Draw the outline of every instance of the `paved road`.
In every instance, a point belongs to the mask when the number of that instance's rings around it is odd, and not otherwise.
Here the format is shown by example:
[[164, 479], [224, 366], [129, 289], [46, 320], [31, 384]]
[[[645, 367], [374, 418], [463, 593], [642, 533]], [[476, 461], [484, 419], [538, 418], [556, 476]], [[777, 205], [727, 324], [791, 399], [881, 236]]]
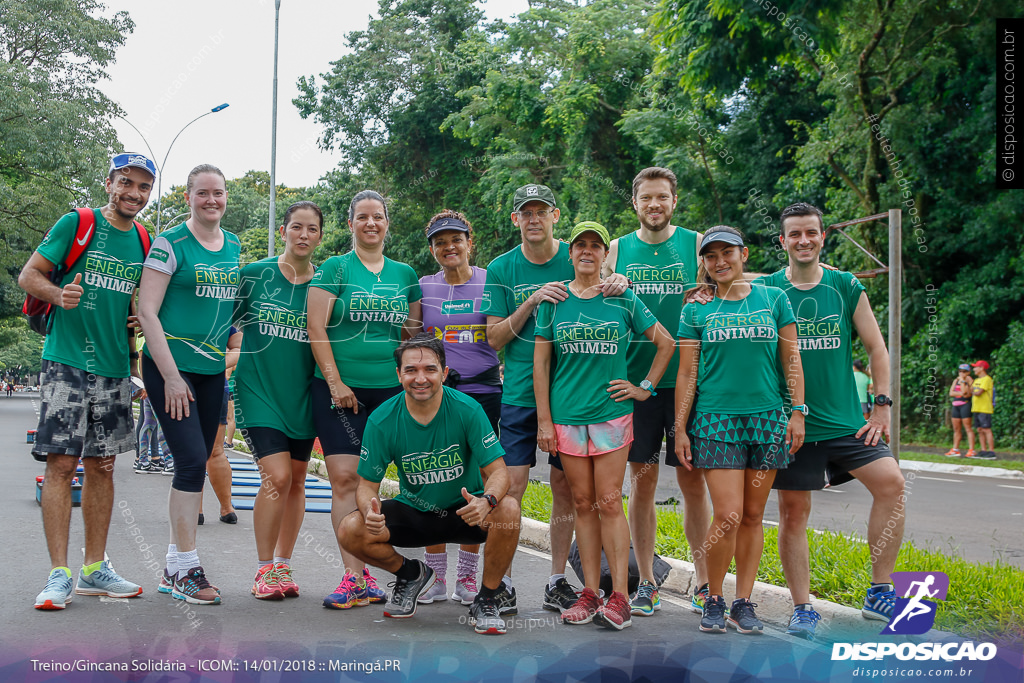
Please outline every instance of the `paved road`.
[[[120, 457], [115, 472], [115, 505], [107, 549], [119, 573], [144, 585], [145, 594], [132, 600], [78, 597], [64, 612], [42, 612], [30, 608], [49, 568], [33, 485], [43, 466], [30, 458], [24, 430], [35, 426], [34, 396], [23, 395], [0, 401], [0, 443], [7, 460], [0, 487], [7, 580], [0, 618], [4, 634], [0, 646], [0, 681], [213, 680], [276, 681], [381, 680], [592, 680], [599, 668], [601, 680], [679, 680], [686, 669], [699, 681], [750, 680], [852, 680], [853, 663], [831, 661], [828, 649], [792, 639], [773, 628], [763, 637], [711, 636], [697, 632], [698, 617], [682, 607], [682, 596], [665, 596], [663, 610], [651, 619], [634, 618], [634, 627], [618, 633], [591, 626], [566, 627], [539, 607], [543, 581], [549, 573], [549, 557], [521, 548], [514, 565], [520, 596], [520, 615], [509, 623], [509, 634], [499, 637], [476, 636], [465, 622], [466, 608], [449, 603], [421, 606], [413, 620], [384, 619], [379, 605], [342, 612], [321, 608], [320, 600], [341, 578], [328, 514], [308, 514], [292, 561], [303, 596], [283, 602], [257, 602], [248, 594], [255, 562], [251, 512], [240, 512], [238, 525], [208, 524], [198, 529], [202, 563], [225, 596], [223, 605], [191, 608], [155, 591], [166, 541], [166, 498], [170, 477], [133, 474], [130, 453]], [[115, 674], [47, 672], [40, 667], [78, 660], [83, 667], [124, 663], [142, 670]], [[83, 541], [80, 511], [72, 514], [71, 567], [77, 570]], [[185, 667], [184, 673], [168, 676], [145, 672], [154, 666]], [[382, 669], [371, 675], [356, 670], [369, 665]], [[228, 672], [200, 671], [225, 666]], [[391, 578], [379, 572], [383, 584]]]

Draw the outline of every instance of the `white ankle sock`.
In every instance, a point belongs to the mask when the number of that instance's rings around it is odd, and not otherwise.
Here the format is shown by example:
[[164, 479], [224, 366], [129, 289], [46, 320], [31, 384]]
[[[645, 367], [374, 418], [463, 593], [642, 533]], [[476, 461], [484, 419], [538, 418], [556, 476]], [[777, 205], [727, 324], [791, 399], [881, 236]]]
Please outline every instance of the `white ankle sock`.
[[184, 578], [190, 569], [201, 566], [197, 550], [185, 552], [177, 552], [177, 566], [178, 564], [177, 576], [179, 579]]
[[177, 556], [177, 549], [175, 544], [169, 544], [165, 559], [166, 563], [166, 570], [168, 575], [172, 577], [176, 575], [178, 569]]

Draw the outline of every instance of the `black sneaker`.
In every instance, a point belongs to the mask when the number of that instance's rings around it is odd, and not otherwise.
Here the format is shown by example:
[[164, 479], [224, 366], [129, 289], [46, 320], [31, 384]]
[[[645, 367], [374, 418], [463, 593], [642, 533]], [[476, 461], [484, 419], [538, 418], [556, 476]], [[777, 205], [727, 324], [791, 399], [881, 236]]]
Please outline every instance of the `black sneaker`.
[[706, 599], [704, 603], [703, 613], [699, 627], [699, 631], [710, 633], [726, 633], [726, 621], [725, 617], [726, 609], [726, 605], [723, 597], [719, 596], [713, 596]]
[[747, 599], [738, 599], [733, 602], [728, 619], [728, 625], [734, 627], [740, 634], [759, 634], [763, 632], [764, 626], [756, 616], [754, 609], [757, 605], [751, 602]]
[[499, 610], [500, 615], [505, 616], [518, 615], [516, 592], [514, 587], [510, 587], [503, 583], [501, 588], [497, 593], [494, 598]]
[[469, 610], [470, 617], [469, 622], [473, 624], [476, 633], [481, 634], [497, 635], [506, 633], [506, 625], [500, 614], [498, 605], [494, 598], [484, 598], [478, 595], [474, 600]]
[[136, 462], [134, 468], [133, 467], [135, 473], [144, 474], [158, 474], [162, 472], [163, 468], [148, 461], [144, 462]]
[[997, 459], [996, 454], [992, 451], [981, 451], [974, 457], [977, 459], [989, 460], [993, 460]]
[[396, 577], [395, 581], [390, 583], [388, 587], [393, 587], [393, 593], [384, 610], [384, 616], [394, 618], [409, 618], [415, 614], [418, 598], [430, 588], [434, 581], [435, 575], [434, 570], [421, 561], [416, 559], [419, 570], [419, 577], [413, 580], [404, 580]]
[[543, 604], [543, 608], [549, 610], [563, 613], [574, 605], [579, 598], [579, 592], [564, 577], [557, 580], [553, 588], [549, 585], [545, 588]]

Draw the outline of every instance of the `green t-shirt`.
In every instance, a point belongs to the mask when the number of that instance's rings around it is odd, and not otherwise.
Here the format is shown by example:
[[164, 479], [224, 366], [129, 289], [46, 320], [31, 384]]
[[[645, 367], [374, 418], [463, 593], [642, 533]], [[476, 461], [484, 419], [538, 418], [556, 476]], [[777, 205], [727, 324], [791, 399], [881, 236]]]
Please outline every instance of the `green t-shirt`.
[[[54, 305], [52, 330], [46, 337], [42, 354], [43, 359], [68, 365], [103, 377], [124, 378], [130, 375], [127, 319], [131, 297], [140, 279], [142, 262], [145, 257], [140, 239], [134, 225], [127, 231], [118, 230], [106, 220], [99, 209], [94, 209], [95, 226], [89, 240], [89, 246], [62, 280], [62, 285], [70, 284], [78, 273], [82, 275], [81, 285], [84, 291], [78, 306], [70, 311]], [[78, 213], [72, 212], [60, 218], [44, 238], [36, 251], [57, 266], [67, 257], [78, 227]]]
[[795, 314], [804, 376], [805, 402], [810, 411], [805, 421], [807, 442], [821, 441], [855, 434], [865, 424], [860, 404], [867, 400], [863, 394], [859, 395], [852, 369], [852, 339], [854, 331], [853, 316], [865, 288], [852, 273], [824, 269], [821, 281], [814, 287], [806, 290], [793, 287], [782, 270], [757, 280], [763, 284], [783, 289], [790, 301]]
[[505, 454], [480, 404], [467, 395], [447, 387], [443, 387], [444, 394], [437, 414], [427, 425], [420, 424], [408, 413], [405, 391], [386, 401], [370, 415], [364, 434], [357, 473], [371, 482], [381, 482], [389, 464], [394, 461], [398, 472], [401, 493], [395, 499], [422, 511], [439, 511], [466, 504], [460, 492], [464, 486], [471, 495], [480, 495], [485, 490], [480, 470]]
[[866, 403], [870, 402], [868, 388], [871, 382], [871, 378], [864, 373], [859, 371], [853, 371], [853, 374], [859, 403]]
[[277, 429], [293, 439], [307, 439], [316, 437], [309, 387], [315, 365], [307, 334], [305, 305], [309, 283], [294, 284], [282, 273], [278, 263], [278, 257], [274, 255], [241, 268], [239, 287], [235, 304], [235, 325], [243, 334], [241, 351], [236, 369], [229, 382], [234, 384], [235, 408], [238, 428], [267, 427]]
[[[480, 310], [487, 315], [505, 318], [510, 316], [537, 290], [549, 282], [568, 282], [575, 278], [574, 270], [569, 257], [569, 245], [560, 242], [556, 255], [545, 264], [534, 264], [524, 257], [520, 245], [493, 260], [487, 267], [487, 276]], [[502, 403], [522, 407], [535, 407], [533, 384], [534, 327], [537, 309], [535, 309], [522, 328], [505, 347], [505, 368]]]
[[[224, 238], [221, 250], [214, 252], [207, 249], [192, 235], [185, 222], [164, 231], [156, 238], [143, 266], [171, 276], [159, 315], [170, 350], [180, 371], [201, 374], [223, 374], [225, 370], [225, 355], [231, 324], [231, 316], [239, 278], [240, 241], [236, 235], [221, 229]], [[147, 345], [143, 351], [151, 357]]]
[[[399, 385], [393, 353], [400, 343], [402, 328], [409, 316], [409, 304], [422, 300], [420, 285], [414, 270], [406, 264], [386, 258], [379, 277], [368, 270], [353, 250], [345, 254], [329, 258], [318, 270], [310, 284], [311, 288], [324, 289], [337, 297], [327, 324], [327, 333], [342, 382], [349, 386], [364, 388], [391, 388]], [[323, 379], [322, 370], [317, 366], [314, 376]]]
[[629, 414], [633, 411], [633, 400], [617, 402], [607, 390], [612, 379], [627, 379], [627, 353], [630, 341], [634, 335], [640, 335], [657, 322], [654, 316], [632, 291], [628, 290], [620, 296], [606, 297], [600, 294], [589, 299], [580, 299], [571, 292], [566, 300], [556, 305], [545, 301], [537, 307], [536, 336], [553, 341], [552, 360], [554, 371], [551, 381], [550, 400], [553, 423], [563, 425], [585, 425], [602, 423]]
[[[642, 241], [637, 231], [618, 239], [615, 272], [624, 275], [633, 282], [632, 290], [663, 326], [670, 331], [677, 327], [684, 300], [685, 291], [694, 285], [697, 271], [697, 233], [677, 226], [671, 237], [663, 243], [654, 245]], [[656, 354], [656, 346], [644, 336], [635, 336], [629, 346], [628, 356], [629, 380], [636, 386], [646, 377]], [[657, 388], [674, 388], [678, 370], [678, 351], [676, 351]]]
[[716, 298], [708, 304], [689, 303], [684, 306], [678, 326], [678, 336], [683, 339], [695, 339], [701, 342], [698, 384], [697, 412], [733, 415], [747, 415], [783, 408], [783, 399], [779, 379], [779, 364], [777, 358], [778, 330], [796, 321], [789, 301], [782, 289], [754, 284], [748, 297], [738, 301]]

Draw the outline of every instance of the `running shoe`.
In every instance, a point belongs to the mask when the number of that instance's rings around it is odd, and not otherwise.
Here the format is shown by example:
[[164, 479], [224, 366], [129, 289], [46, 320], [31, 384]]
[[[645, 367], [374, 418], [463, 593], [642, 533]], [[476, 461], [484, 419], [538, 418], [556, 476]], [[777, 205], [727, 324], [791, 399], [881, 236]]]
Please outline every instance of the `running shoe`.
[[883, 621], [887, 622], [892, 619], [895, 602], [895, 593], [891, 584], [884, 584], [877, 586], [873, 586], [867, 590], [862, 612], [862, 616], [868, 619]]
[[612, 593], [606, 604], [598, 609], [592, 619], [595, 624], [616, 630], [621, 630], [631, 625], [631, 606], [625, 595], [617, 591]]
[[371, 603], [384, 603], [387, 599], [387, 593], [379, 587], [374, 578], [365, 566], [363, 570], [363, 575], [366, 585], [366, 592], [364, 597]]
[[417, 601], [422, 604], [429, 604], [435, 601], [442, 601], [447, 600], [446, 583], [442, 577], [437, 577], [434, 582], [427, 591], [420, 596]]
[[754, 609], [757, 605], [749, 600], [750, 599], [740, 599], [734, 600], [726, 623], [736, 629], [740, 634], [762, 634], [764, 628], [763, 624], [756, 616]]
[[174, 476], [175, 470], [173, 459], [163, 464], [162, 469], [162, 475]]
[[366, 596], [367, 588], [360, 588], [357, 584], [355, 575], [347, 570], [341, 582], [335, 590], [323, 600], [323, 606], [338, 609], [349, 609], [353, 607], [369, 605], [369, 601]]
[[84, 574], [84, 566], [79, 575], [75, 590], [75, 594], [84, 595], [103, 596], [115, 598], [128, 598], [140, 595], [143, 591], [142, 587], [126, 580], [119, 576], [113, 569], [109, 560], [104, 560], [99, 568], [88, 575]]
[[299, 588], [293, 579], [290, 566], [284, 563], [274, 563], [274, 570], [278, 577], [279, 583], [285, 597], [299, 597]]
[[690, 609], [695, 613], [700, 614], [704, 614], [704, 606], [709, 596], [709, 583], [704, 583], [694, 594], [691, 599]]
[[494, 598], [485, 598], [478, 595], [473, 601], [469, 611], [470, 615], [469, 622], [474, 625], [475, 632], [479, 634], [498, 635], [506, 633], [506, 625], [500, 614], [498, 606]]
[[384, 616], [394, 618], [408, 618], [414, 616], [419, 596], [426, 592], [436, 579], [434, 570], [421, 561], [416, 559], [419, 570], [418, 578], [411, 580], [405, 580], [397, 577], [394, 582], [389, 583], [389, 587], [393, 587], [392, 595], [384, 610]]
[[645, 580], [639, 584], [636, 592], [630, 602], [631, 613], [640, 616], [651, 616], [656, 611], [661, 609], [659, 592], [657, 587], [649, 581]]
[[726, 604], [722, 596], [709, 596], [705, 600], [701, 620], [699, 626], [700, 631], [708, 633], [726, 633]]
[[579, 591], [564, 578], [557, 579], [553, 588], [550, 584], [545, 589], [544, 595], [543, 608], [549, 610], [563, 613], [576, 604], [580, 596]]
[[959, 449], [954, 448], [943, 454], [948, 457], [961, 457], [961, 453]]
[[149, 461], [143, 462], [137, 462], [135, 464], [133, 469], [135, 473], [142, 474], [158, 474], [164, 471], [162, 467]]
[[455, 587], [451, 596], [452, 600], [458, 601], [465, 605], [472, 605], [478, 593], [478, 587], [475, 576], [470, 575], [458, 578]]
[[584, 624], [589, 623], [593, 620], [595, 615], [602, 606], [601, 598], [590, 588], [584, 588], [576, 601], [571, 607], [561, 614], [563, 624]]
[[163, 575], [157, 589], [159, 593], [167, 594], [171, 594], [173, 590], [174, 577], [168, 573], [166, 567], [163, 572]]
[[993, 460], [997, 459], [996, 454], [992, 451], [980, 451], [975, 457], [976, 459], [989, 460]]
[[67, 569], [60, 567], [52, 570], [43, 591], [36, 596], [35, 608], [43, 610], [60, 610], [65, 609], [66, 605], [72, 601], [73, 589], [73, 584], [71, 576]]
[[976, 457], [977, 453], [974, 449], [969, 449], [964, 456], [964, 457], [968, 458], [972, 458]]
[[816, 625], [822, 616], [814, 610], [809, 608], [806, 609], [796, 608], [793, 613], [786, 634], [810, 640], [814, 640]]
[[284, 592], [280, 584], [279, 576], [275, 569], [275, 565], [272, 563], [260, 567], [255, 577], [251, 592], [256, 599], [265, 600], [284, 600]]
[[512, 616], [518, 614], [516, 591], [514, 587], [503, 584], [495, 596], [495, 600], [498, 606], [501, 616]]
[[209, 582], [202, 567], [192, 567], [183, 578], [175, 578], [172, 594], [172, 598], [183, 600], [191, 604], [208, 605], [221, 603], [221, 597], [218, 591]]

